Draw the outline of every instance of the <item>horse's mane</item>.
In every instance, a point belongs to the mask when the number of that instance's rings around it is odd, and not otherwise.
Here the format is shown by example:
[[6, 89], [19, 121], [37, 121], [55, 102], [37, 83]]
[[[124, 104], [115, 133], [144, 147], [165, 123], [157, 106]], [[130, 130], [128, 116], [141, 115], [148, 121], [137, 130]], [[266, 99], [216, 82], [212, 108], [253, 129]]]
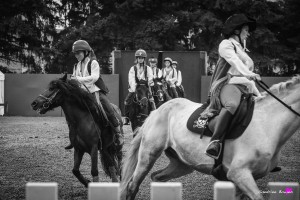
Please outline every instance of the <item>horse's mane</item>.
[[77, 103], [77, 106], [79, 106], [84, 109], [88, 109], [90, 110], [95, 121], [98, 121], [100, 114], [98, 111], [97, 103], [93, 95], [80, 87], [80, 83], [76, 80], [72, 79], [73, 80], [66, 80], [66, 81], [59, 79], [55, 80], [54, 80], [49, 83], [49, 89], [53, 89], [57, 88], [61, 90], [63, 94]]
[[[275, 95], [280, 98], [281, 97], [286, 95], [286, 94], [289, 90], [290, 89], [297, 84], [299, 84], [300, 82], [300, 75], [297, 75], [293, 77], [285, 82], [283, 82], [276, 84], [272, 85], [269, 89], [269, 91]], [[261, 97], [257, 97], [256, 100], [256, 102], [261, 102], [263, 100], [267, 99], [272, 96], [265, 91], [261, 93]]]

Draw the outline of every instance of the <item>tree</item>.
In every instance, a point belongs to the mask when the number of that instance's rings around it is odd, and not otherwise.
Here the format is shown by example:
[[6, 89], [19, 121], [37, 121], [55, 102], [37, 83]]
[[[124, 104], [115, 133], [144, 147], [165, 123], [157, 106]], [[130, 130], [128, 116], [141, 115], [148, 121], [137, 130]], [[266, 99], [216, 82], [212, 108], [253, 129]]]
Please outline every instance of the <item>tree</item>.
[[43, 56], [51, 53], [51, 38], [55, 37], [56, 33], [55, 28], [55, 24], [59, 23], [59, 18], [56, 16], [58, 5], [55, 1], [49, 0], [40, 1], [30, 0], [12, 0], [8, 1], [1, 1], [0, 6], [0, 10], [1, 14], [0, 19], [0, 60], [7, 63], [14, 62], [20, 63], [25, 66], [30, 66], [35, 73], [39, 73], [41, 69], [39, 61], [42, 61]]
[[[275, 58], [280, 58], [286, 61], [299, 59], [299, 38], [297, 31], [300, 25], [297, 21], [299, 5], [297, 0], [276, 1], [272, 2], [265, 0], [241, 0], [237, 1], [227, 0], [170, 0], [166, 1], [150, 0], [81, 0], [74, 1], [62, 1], [64, 5], [68, 5], [70, 13], [66, 13], [69, 23], [66, 29], [54, 46], [55, 58], [49, 66], [55, 66], [63, 70], [67, 64], [69, 72], [71, 71], [75, 60], [70, 50], [73, 42], [78, 39], [84, 39], [88, 41], [94, 49], [98, 58], [107, 58], [112, 50], [115, 48], [122, 50], [134, 50], [141, 48], [148, 50], [198, 50], [207, 51], [211, 60], [216, 61], [218, 58], [218, 45], [222, 39], [221, 32], [225, 20], [234, 13], [244, 13], [256, 18], [258, 26], [257, 30], [253, 33], [247, 46], [251, 51], [251, 57], [253, 57], [256, 65], [267, 66], [270, 61]], [[70, 14], [72, 9], [78, 13], [77, 15]]]

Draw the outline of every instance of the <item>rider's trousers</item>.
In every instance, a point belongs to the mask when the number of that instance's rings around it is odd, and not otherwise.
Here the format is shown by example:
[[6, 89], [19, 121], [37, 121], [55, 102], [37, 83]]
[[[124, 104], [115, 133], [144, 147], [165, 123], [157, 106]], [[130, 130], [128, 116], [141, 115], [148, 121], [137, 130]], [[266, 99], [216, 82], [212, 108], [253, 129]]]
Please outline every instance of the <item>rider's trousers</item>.
[[114, 110], [108, 98], [103, 92], [99, 91], [99, 92], [92, 93], [95, 95], [98, 93], [99, 95], [99, 99], [108, 118], [108, 119], [114, 127], [115, 127], [119, 126], [119, 122], [114, 113]]

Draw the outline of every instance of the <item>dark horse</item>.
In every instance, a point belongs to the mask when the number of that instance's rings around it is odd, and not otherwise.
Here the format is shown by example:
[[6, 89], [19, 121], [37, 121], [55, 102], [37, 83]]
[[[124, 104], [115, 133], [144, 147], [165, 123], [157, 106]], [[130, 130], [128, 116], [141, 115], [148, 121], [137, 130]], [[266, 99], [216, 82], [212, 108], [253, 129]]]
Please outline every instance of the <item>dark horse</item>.
[[163, 84], [162, 82], [158, 80], [154, 80], [154, 84], [152, 94], [154, 98], [156, 106], [158, 109], [163, 103], [167, 102], [167, 101], [172, 99], [167, 92], [164, 92]]
[[129, 110], [129, 118], [131, 122], [131, 125], [133, 132], [137, 127], [141, 127], [145, 120], [148, 116], [150, 113], [150, 104], [149, 99], [150, 95], [150, 91], [147, 85], [147, 83], [142, 80], [136, 85], [136, 90], [133, 97], [132, 98], [128, 108]]
[[[101, 155], [101, 162], [104, 172], [111, 178], [113, 182], [118, 182], [120, 175], [122, 156], [122, 144], [121, 140], [123, 135], [122, 124], [121, 125], [121, 134], [116, 134], [105, 119], [102, 114], [93, 95], [81, 88], [79, 82], [67, 79], [67, 73], [65, 76], [59, 79], [51, 81], [47, 90], [36, 98], [31, 105], [34, 110], [37, 110], [38, 113], [43, 114], [55, 108], [60, 106], [63, 110], [69, 127], [70, 135], [73, 135], [73, 141], [70, 136], [71, 143], [74, 147], [74, 166], [72, 171], [78, 180], [87, 187], [90, 181], [83, 176], [80, 172], [79, 169], [84, 153], [88, 153], [91, 157], [91, 173], [93, 178], [93, 182], [99, 182], [98, 169], [98, 149]], [[120, 123], [121, 121], [121, 113], [118, 107], [113, 105]]]

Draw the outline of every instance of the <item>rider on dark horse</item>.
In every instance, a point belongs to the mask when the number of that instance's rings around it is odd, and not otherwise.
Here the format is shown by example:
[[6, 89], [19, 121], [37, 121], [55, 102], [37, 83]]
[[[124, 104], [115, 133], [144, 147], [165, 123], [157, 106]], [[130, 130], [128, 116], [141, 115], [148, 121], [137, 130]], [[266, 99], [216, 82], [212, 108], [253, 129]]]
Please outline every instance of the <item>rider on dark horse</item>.
[[[129, 87], [129, 92], [126, 98], [124, 103], [125, 105], [125, 125], [129, 123], [129, 107], [133, 99], [136, 88], [136, 87], [139, 83], [140, 82], [146, 82], [148, 87], [150, 91], [154, 91], [150, 88], [154, 85], [153, 80], [153, 74], [151, 68], [147, 65], [146, 64], [146, 60], [147, 54], [145, 50], [141, 49], [140, 49], [135, 52], [135, 61], [136, 65], [132, 66], [129, 71], [128, 77]], [[155, 110], [156, 108], [153, 96], [150, 93], [149, 101], [151, 106], [151, 110]]]
[[[181, 70], [178, 69], [178, 62], [174, 60], [172, 62], [172, 66], [177, 72], [177, 81], [175, 83], [176, 89], [177, 87], [179, 91], [178, 95], [181, 97], [185, 97], [185, 93], [184, 88], [182, 84], [182, 75]], [[179, 94], [180, 93], [182, 94]]]
[[176, 90], [176, 86], [175, 83], [177, 80], [177, 70], [175, 70], [172, 66], [172, 59], [168, 57], [167, 56], [164, 60], [165, 67], [162, 70], [163, 75], [163, 79], [165, 80], [167, 84], [170, 89], [170, 96], [173, 98], [178, 98], [178, 94]]
[[[108, 100], [107, 93], [109, 92], [100, 75], [100, 68], [95, 56], [94, 52], [90, 46], [86, 41], [82, 40], [78, 40], [73, 43], [72, 51], [79, 62], [74, 66], [73, 73], [71, 79], [76, 79], [80, 83], [82, 88], [89, 91], [94, 96], [98, 103], [98, 104], [102, 103], [101, 104], [107, 117], [113, 128], [116, 133], [120, 133], [120, 124], [114, 113], [114, 110], [110, 103], [109, 98]], [[73, 148], [72, 144], [71, 144], [64, 148], [69, 149]], [[70, 132], [70, 140], [74, 137]]]
[[[149, 63], [153, 73], [153, 79], [154, 83], [157, 83], [158, 85], [162, 85], [162, 78], [163, 80], [162, 74], [162, 70], [157, 67], [157, 62], [158, 62], [157, 58], [152, 57], [152, 58], [149, 59]], [[170, 100], [171, 98], [168, 93], [166, 89], [164, 88], [166, 87], [162, 87], [162, 90], [166, 98], [166, 100]]]
[[160, 70], [157, 66], [157, 58], [151, 57], [153, 58], [149, 58], [149, 63], [152, 70], [153, 76], [153, 81], [158, 81], [160, 82], [162, 77], [162, 73], [161, 68]]
[[213, 135], [205, 153], [209, 156], [217, 160], [221, 152], [222, 144], [220, 140], [227, 129], [240, 103], [242, 94], [247, 93], [252, 93], [255, 95], [259, 96], [260, 94], [253, 80], [261, 80], [260, 76], [252, 72], [254, 68], [253, 60], [247, 55], [246, 40], [250, 35], [250, 32], [254, 31], [256, 27], [256, 21], [253, 19], [243, 14], [235, 14], [228, 18], [226, 21], [222, 32], [225, 38], [219, 45], [219, 59], [215, 70], [212, 76], [210, 92], [209, 96], [210, 100], [210, 104], [206, 110], [201, 114], [204, 118], [215, 112], [219, 113], [219, 118], [216, 123]]

